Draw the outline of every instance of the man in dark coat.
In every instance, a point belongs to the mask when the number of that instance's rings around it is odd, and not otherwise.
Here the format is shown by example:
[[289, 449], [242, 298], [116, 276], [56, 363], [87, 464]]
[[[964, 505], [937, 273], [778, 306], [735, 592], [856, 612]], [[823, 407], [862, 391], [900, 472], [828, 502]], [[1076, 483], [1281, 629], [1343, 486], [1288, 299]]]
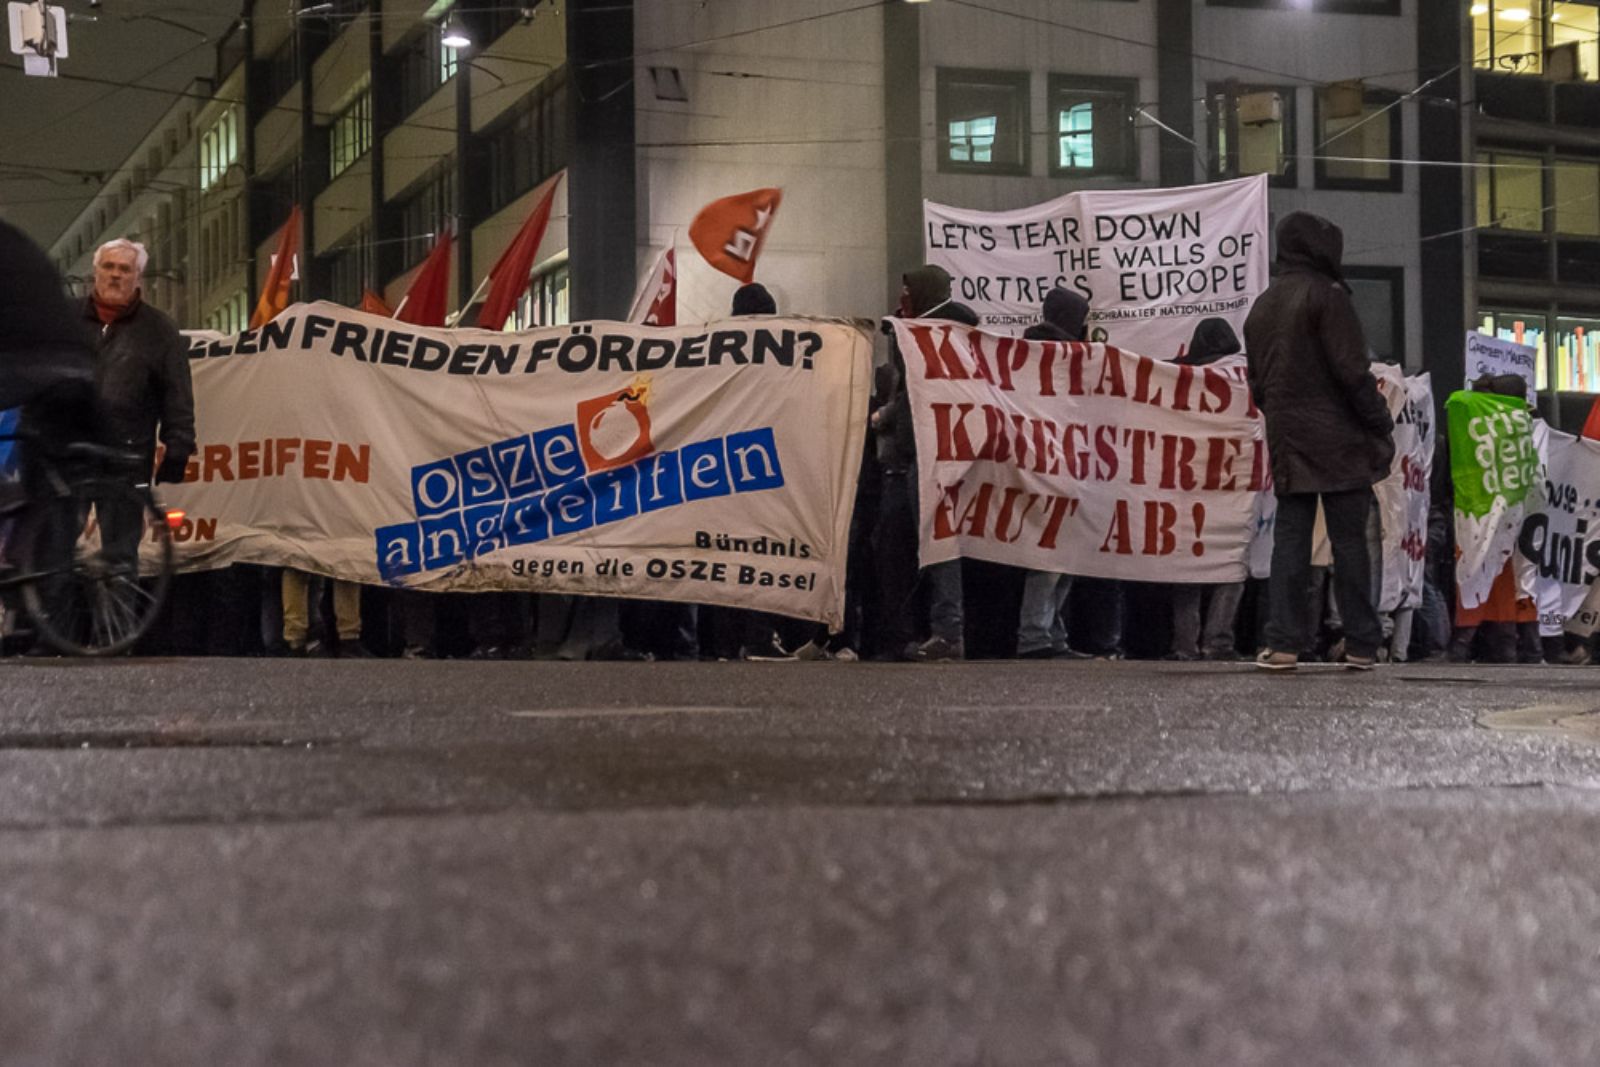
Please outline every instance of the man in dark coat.
[[[891, 362], [896, 375], [890, 398], [873, 416], [883, 481], [879, 515], [873, 541], [877, 569], [880, 625], [883, 631], [879, 658], [931, 660], [961, 659], [965, 654], [960, 559], [929, 566], [931, 637], [920, 646], [912, 645], [914, 634], [910, 612], [918, 571], [919, 549], [915, 437], [904, 360], [891, 336]], [[900, 317], [949, 320], [970, 326], [979, 325], [973, 310], [951, 299], [951, 276], [941, 268], [929, 264], [903, 276]]]
[[1298, 211], [1284, 218], [1276, 228], [1278, 276], [1254, 305], [1244, 327], [1251, 391], [1265, 418], [1277, 507], [1265, 650], [1256, 662], [1265, 669], [1292, 670], [1306, 645], [1311, 539], [1320, 499], [1333, 551], [1337, 596], [1345, 626], [1347, 666], [1370, 669], [1383, 639], [1373, 596], [1372, 565], [1366, 539], [1368, 515], [1374, 505], [1372, 486], [1388, 475], [1394, 454], [1393, 423], [1371, 370], [1362, 328], [1342, 276], [1343, 233], [1332, 222]]
[[[1026, 570], [1024, 574], [1017, 635], [1017, 656], [1026, 659], [1076, 658], [1069, 646], [1061, 613], [1074, 581], [1072, 576], [1050, 571]], [[1048, 293], [1042, 305], [1042, 321], [1027, 328], [1023, 335], [1024, 340], [1079, 342], [1085, 340], [1087, 317], [1090, 309], [1087, 300], [1077, 292], [1058, 287]], [[1114, 583], [1108, 583], [1111, 596], [1117, 593]]]
[[[149, 256], [142, 245], [120, 238], [102, 245], [94, 256], [94, 287], [84, 304], [83, 316], [98, 338], [95, 374], [107, 438], [113, 443], [140, 455], [142, 472], [154, 466], [158, 436], [164, 452], [154, 478], [158, 482], [182, 482], [187, 462], [195, 447], [194, 399], [186, 345], [170, 317], [143, 302], [140, 284]], [[103, 508], [99, 516], [107, 557], [134, 565], [144, 517], [131, 507]]]

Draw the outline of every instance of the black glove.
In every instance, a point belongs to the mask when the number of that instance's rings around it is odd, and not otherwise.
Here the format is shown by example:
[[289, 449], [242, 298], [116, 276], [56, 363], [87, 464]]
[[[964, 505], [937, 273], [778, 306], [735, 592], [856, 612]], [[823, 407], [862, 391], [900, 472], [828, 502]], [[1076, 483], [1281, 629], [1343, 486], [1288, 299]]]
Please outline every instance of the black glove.
[[168, 452], [158, 466], [155, 477], [156, 484], [175, 484], [183, 482], [188, 457]]

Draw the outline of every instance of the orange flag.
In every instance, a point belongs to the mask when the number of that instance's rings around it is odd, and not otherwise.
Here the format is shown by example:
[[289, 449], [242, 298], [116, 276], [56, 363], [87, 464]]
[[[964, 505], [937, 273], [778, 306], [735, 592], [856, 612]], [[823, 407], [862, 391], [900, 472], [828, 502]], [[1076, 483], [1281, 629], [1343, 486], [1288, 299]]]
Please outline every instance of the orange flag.
[[364, 288], [358, 310], [371, 314], [383, 317], [392, 317], [393, 311], [381, 297], [369, 288]]
[[291, 282], [298, 278], [298, 249], [300, 240], [301, 220], [300, 208], [297, 204], [292, 209], [289, 217], [279, 234], [278, 248], [272, 259], [266, 280], [249, 324], [250, 329], [256, 329], [270, 321], [288, 306]]
[[491, 288], [488, 297], [480, 310], [477, 322], [478, 327], [493, 330], [501, 329], [529, 284], [529, 274], [548, 224], [555, 194], [561, 178], [558, 174], [523, 225], [516, 237], [497, 262], [490, 273]]
[[452, 234], [448, 228], [440, 233], [432, 250], [415, 276], [407, 293], [393, 317], [397, 320], [421, 326], [443, 327], [448, 311]]
[[690, 225], [689, 238], [707, 262], [716, 269], [746, 284], [753, 280], [756, 264], [782, 195], [781, 189], [766, 188], [714, 201], [702, 209]]

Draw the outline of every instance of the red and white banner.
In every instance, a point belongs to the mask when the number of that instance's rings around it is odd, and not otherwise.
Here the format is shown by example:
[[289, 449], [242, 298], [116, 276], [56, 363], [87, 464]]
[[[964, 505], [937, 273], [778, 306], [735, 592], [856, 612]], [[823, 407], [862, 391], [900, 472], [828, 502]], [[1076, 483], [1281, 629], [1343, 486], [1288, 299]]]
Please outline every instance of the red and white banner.
[[1244, 580], [1256, 494], [1271, 487], [1263, 427], [1247, 388], [1242, 361], [1199, 368], [1178, 366], [1100, 344], [1031, 342], [940, 321], [891, 319], [908, 380], [919, 464], [921, 562], [925, 565], [965, 556], [1034, 569], [1130, 580], [1215, 583]]
[[631, 323], [654, 326], [673, 326], [677, 324], [677, 270], [675, 248], [667, 247], [658, 257], [651, 271], [637, 294], [627, 320]]

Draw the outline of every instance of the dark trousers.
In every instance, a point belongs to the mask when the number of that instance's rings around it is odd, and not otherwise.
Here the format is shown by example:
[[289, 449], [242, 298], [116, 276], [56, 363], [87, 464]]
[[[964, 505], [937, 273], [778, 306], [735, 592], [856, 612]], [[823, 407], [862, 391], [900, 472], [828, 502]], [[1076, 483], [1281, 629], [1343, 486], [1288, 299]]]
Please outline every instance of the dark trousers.
[[913, 603], [918, 576], [919, 549], [916, 510], [915, 469], [901, 471], [886, 469], [873, 543], [877, 588], [878, 620], [880, 628], [879, 650], [883, 652], [898, 652], [914, 640], [916, 632]]
[[1333, 554], [1335, 587], [1349, 653], [1372, 657], [1384, 641], [1373, 597], [1372, 562], [1367, 541], [1367, 519], [1375, 501], [1370, 488], [1334, 493], [1279, 494], [1269, 591], [1270, 613], [1266, 636], [1268, 647], [1276, 651], [1300, 654], [1308, 648], [1309, 626], [1308, 616], [1312, 545], [1318, 500], [1322, 503]]

